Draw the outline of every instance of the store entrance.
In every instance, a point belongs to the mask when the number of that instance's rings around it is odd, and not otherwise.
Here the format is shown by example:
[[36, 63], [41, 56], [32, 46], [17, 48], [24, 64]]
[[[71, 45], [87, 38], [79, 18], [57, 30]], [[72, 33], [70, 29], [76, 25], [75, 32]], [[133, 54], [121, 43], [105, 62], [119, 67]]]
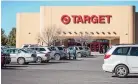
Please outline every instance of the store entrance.
[[119, 38], [116, 37], [115, 39], [115, 37], [109, 38], [106, 37], [105, 39], [103, 38], [104, 39], [99, 38], [99, 39], [92, 37], [94, 38], [89, 39], [88, 41], [84, 40], [83, 42], [76, 40], [73, 38], [66, 38], [63, 40], [61, 40], [63, 41], [58, 43], [61, 43], [57, 45], [64, 45], [65, 47], [74, 46], [88, 46], [90, 48], [91, 52], [93, 52], [106, 53], [107, 51], [110, 47], [111, 46], [117, 44], [121, 43], [120, 42]]
[[88, 44], [88, 46], [91, 50], [93, 52], [105, 53], [108, 49], [109, 47], [109, 40], [101, 39], [97, 40], [96, 40]]
[[73, 39], [68, 39], [67, 43], [67, 47], [72, 46], [87, 46], [90, 48], [91, 52], [95, 52], [104, 53], [108, 50], [110, 42], [109, 41], [109, 40], [104, 39], [100, 39], [92, 40], [91, 42], [87, 43], [85, 43], [85, 45], [84, 44], [82, 45], [82, 43], [79, 43], [77, 42]]

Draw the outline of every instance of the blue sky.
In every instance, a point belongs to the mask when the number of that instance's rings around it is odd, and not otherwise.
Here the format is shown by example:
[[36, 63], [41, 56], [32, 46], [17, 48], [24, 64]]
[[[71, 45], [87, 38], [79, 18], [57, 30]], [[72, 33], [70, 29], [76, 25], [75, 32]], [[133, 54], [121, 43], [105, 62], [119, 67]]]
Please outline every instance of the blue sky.
[[114, 5], [132, 5], [136, 6], [136, 12], [138, 12], [138, 1], [2, 1], [1, 4], [1, 28], [3, 28], [4, 29], [6, 34], [8, 35], [12, 28], [12, 27], [16, 27], [16, 13], [21, 12], [40, 12], [40, 6], [99, 6]]

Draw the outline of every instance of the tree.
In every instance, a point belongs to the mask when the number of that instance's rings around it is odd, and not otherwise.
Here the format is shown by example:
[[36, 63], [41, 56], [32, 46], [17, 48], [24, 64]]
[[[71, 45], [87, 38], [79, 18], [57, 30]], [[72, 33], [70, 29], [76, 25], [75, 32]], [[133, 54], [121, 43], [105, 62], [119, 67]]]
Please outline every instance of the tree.
[[45, 44], [49, 46], [53, 44], [55, 43], [53, 42], [57, 42], [55, 41], [59, 40], [59, 36], [61, 33], [61, 29], [59, 28], [55, 28], [57, 27], [53, 26], [51, 27], [43, 28], [45, 29], [41, 32], [40, 33], [38, 36], [37, 40], [38, 40], [39, 43], [40, 41], [45, 43]]
[[6, 35], [5, 36], [5, 32], [1, 27], [1, 45], [6, 45], [8, 41], [8, 39]]
[[12, 28], [12, 29], [9, 34], [8, 37], [8, 43], [7, 44], [11, 46], [16, 46], [16, 28]]
[[78, 41], [77, 42], [81, 43], [82, 46], [86, 46], [89, 41], [91, 38], [90, 33], [89, 35], [86, 31], [85, 33], [81, 32], [80, 33], [78, 37], [79, 38], [74, 38]]

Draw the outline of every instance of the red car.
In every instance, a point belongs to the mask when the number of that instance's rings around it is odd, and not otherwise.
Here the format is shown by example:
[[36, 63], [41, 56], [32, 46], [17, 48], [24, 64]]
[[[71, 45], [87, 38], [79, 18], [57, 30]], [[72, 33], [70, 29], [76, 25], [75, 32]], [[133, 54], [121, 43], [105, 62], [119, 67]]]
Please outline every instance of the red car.
[[2, 68], [5, 64], [9, 64], [11, 61], [10, 54], [9, 54], [2, 52], [1, 53], [1, 66]]

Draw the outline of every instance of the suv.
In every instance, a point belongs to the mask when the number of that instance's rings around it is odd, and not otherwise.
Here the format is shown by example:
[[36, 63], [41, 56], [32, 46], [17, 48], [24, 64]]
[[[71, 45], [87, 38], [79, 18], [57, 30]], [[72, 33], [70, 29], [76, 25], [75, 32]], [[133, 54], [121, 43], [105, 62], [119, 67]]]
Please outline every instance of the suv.
[[27, 48], [23, 49], [31, 53], [35, 53], [37, 56], [36, 64], [37, 63], [49, 62], [50, 60], [50, 54], [45, 54], [45, 53], [34, 50], [30, 49], [31, 48]]
[[131, 74], [138, 73], [138, 61], [137, 63], [138, 59], [138, 45], [115, 45], [111, 47], [107, 52], [104, 57], [104, 63], [102, 67], [104, 71], [109, 72], [116, 73], [114, 74], [118, 77], [125, 77], [129, 74]]
[[[47, 63], [51, 58], [51, 54], [50, 56], [51, 51], [49, 47], [29, 47], [31, 48], [26, 48], [29, 49], [34, 50], [40, 52], [41, 52], [47, 55], [48, 59], [47, 58]], [[25, 49], [25, 48], [24, 47], [24, 49]]]
[[85, 46], [83, 46], [84, 50], [83, 51], [83, 56], [87, 56], [86, 57], [91, 55], [91, 51], [89, 47]]
[[[67, 48], [67, 50], [68, 54], [72, 55], [76, 55], [78, 57], [83, 57], [90, 56], [90, 49], [88, 47], [84, 46], [71, 46]], [[75, 51], [76, 49], [76, 53]]]
[[67, 59], [68, 57], [67, 53], [66, 52], [64, 47], [60, 46], [52, 46], [50, 47], [49, 47], [51, 51], [51, 55], [53, 59], [57, 60], [61, 60], [59, 59], [63, 58]]

